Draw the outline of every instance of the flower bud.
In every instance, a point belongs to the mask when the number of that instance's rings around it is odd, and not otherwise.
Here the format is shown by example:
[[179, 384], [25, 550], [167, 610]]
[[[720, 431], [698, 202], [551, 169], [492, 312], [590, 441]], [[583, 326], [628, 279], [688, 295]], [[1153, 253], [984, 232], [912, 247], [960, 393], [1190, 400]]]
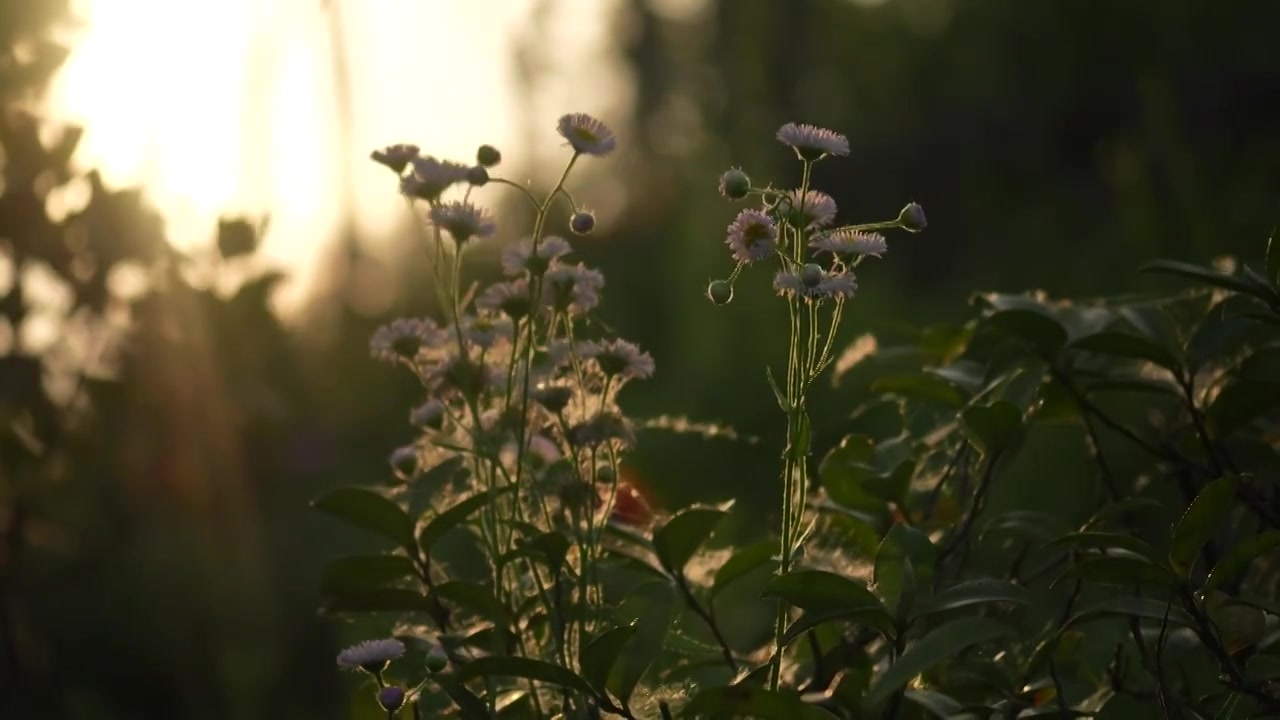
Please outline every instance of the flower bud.
[[477, 187], [485, 185], [490, 180], [489, 175], [485, 167], [477, 165], [469, 169], [466, 174], [466, 178], [469, 184]]
[[919, 204], [912, 202], [905, 206], [901, 211], [897, 219], [897, 223], [901, 228], [911, 232], [918, 232], [924, 230], [927, 226], [927, 222], [923, 209]]
[[596, 483], [611, 484], [616, 480], [616, 474], [612, 466], [608, 465], [600, 465], [596, 467], [595, 476]]
[[594, 215], [588, 211], [582, 210], [576, 212], [571, 216], [570, 223], [571, 230], [576, 234], [581, 235], [589, 234], [594, 229], [595, 223]]
[[726, 305], [733, 299], [733, 287], [731, 283], [725, 280], [715, 280], [708, 285], [707, 292], [707, 297], [716, 305]]
[[485, 143], [478, 148], [476, 157], [478, 164], [486, 168], [495, 166], [501, 162], [501, 153], [494, 147]]
[[378, 699], [379, 703], [383, 709], [389, 712], [393, 712], [399, 709], [403, 705], [405, 697], [405, 690], [396, 686], [388, 686], [381, 689], [378, 693]]
[[439, 672], [447, 666], [448, 662], [448, 658], [447, 654], [442, 646], [437, 644], [431, 650], [426, 656], [425, 663], [428, 670], [433, 673]]
[[821, 266], [811, 263], [803, 266], [800, 271], [800, 280], [806, 287], [811, 288], [817, 287], [821, 283], [825, 277], [825, 273]]
[[750, 178], [740, 169], [735, 168], [727, 171], [721, 176], [719, 183], [719, 190], [722, 195], [731, 200], [740, 200], [746, 197], [751, 188]]

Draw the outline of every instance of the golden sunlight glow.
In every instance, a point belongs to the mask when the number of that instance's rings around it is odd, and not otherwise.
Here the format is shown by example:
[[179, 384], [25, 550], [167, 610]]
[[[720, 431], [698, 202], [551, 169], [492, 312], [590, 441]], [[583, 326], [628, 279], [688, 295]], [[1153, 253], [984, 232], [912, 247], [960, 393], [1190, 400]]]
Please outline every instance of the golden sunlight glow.
[[359, 230], [374, 234], [387, 232], [405, 212], [387, 172], [366, 159], [371, 148], [395, 142], [415, 142], [434, 154], [468, 161], [481, 142], [505, 147], [527, 123], [548, 128], [565, 108], [606, 114], [618, 96], [614, 67], [600, 57], [615, 52], [608, 27], [617, 2], [602, 0], [568, 0], [558, 3], [547, 48], [555, 71], [553, 81], [538, 87], [536, 107], [517, 107], [514, 44], [526, 30], [534, 0], [82, 0], [74, 5], [76, 16], [86, 28], [51, 92], [54, 116], [86, 125], [87, 131], [77, 159], [82, 168], [99, 168], [109, 186], [143, 185], [168, 224], [171, 240], [184, 249], [209, 248], [218, 214], [271, 214], [271, 224], [261, 252], [275, 265], [286, 267], [294, 280], [283, 303], [286, 308], [301, 299], [327, 241], [332, 238], [348, 202]]

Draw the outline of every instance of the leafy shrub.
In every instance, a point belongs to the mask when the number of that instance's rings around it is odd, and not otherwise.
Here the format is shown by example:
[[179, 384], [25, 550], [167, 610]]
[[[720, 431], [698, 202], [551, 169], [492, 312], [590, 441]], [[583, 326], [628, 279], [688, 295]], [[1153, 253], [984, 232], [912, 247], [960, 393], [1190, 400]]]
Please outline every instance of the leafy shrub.
[[[726, 238], [739, 267], [706, 291], [713, 303], [726, 304], [745, 264], [778, 260], [775, 288], [790, 304], [789, 365], [783, 382], [771, 381], [786, 423], [781, 533], [725, 543], [732, 506], [695, 507], [648, 522], [647, 513], [620, 512], [620, 460], [633, 439], [613, 394], [621, 382], [649, 374], [651, 360], [621, 341], [578, 345], [594, 304], [543, 292], [544, 280], [567, 265], [511, 265], [521, 292], [491, 292], [525, 300], [520, 313], [477, 315], [458, 282], [463, 243], [444, 243], [451, 206], [420, 187], [439, 171], [451, 183], [511, 183], [466, 166], [442, 164], [402, 145], [375, 155], [429, 206], [445, 324], [399, 320], [375, 338], [375, 353], [418, 372], [436, 404], [416, 412], [422, 440], [392, 456], [402, 482], [387, 489], [345, 488], [317, 500], [318, 507], [397, 544], [392, 552], [335, 560], [325, 578], [331, 612], [394, 614], [393, 636], [346, 649], [338, 663], [366, 673], [371, 690], [355, 696], [353, 717], [656, 717], [872, 718], [1073, 716], [1122, 717], [1256, 717], [1280, 711], [1280, 658], [1275, 641], [1280, 502], [1273, 488], [1280, 402], [1280, 249], [1270, 247], [1264, 272], [1160, 261], [1145, 269], [1181, 281], [1167, 293], [1072, 301], [1029, 295], [980, 294], [969, 322], [859, 339], [841, 354], [832, 348], [841, 308], [856, 288], [852, 268], [886, 248], [877, 228], [924, 229], [923, 211], [911, 204], [892, 221], [829, 230], [835, 202], [808, 187], [812, 163], [848, 149], [841, 136], [802, 125], [779, 132], [805, 166], [799, 191], [758, 190], [739, 169], [724, 174], [720, 191], [731, 200], [759, 196], [763, 207], [739, 214]], [[859, 397], [843, 428], [810, 428], [804, 400], [828, 366], [838, 387]], [[577, 157], [613, 135], [589, 117], [567, 115], [560, 128]], [[589, 230], [561, 179], [537, 209], [530, 257], [536, 257], [551, 203], [562, 194], [572, 206], [570, 227]], [[461, 358], [506, 372], [449, 375]], [[485, 214], [466, 205], [471, 228], [488, 227]], [[482, 325], [497, 339], [486, 345], [467, 335]], [[538, 404], [554, 386], [565, 405]], [[820, 454], [816, 439], [844, 434]]]

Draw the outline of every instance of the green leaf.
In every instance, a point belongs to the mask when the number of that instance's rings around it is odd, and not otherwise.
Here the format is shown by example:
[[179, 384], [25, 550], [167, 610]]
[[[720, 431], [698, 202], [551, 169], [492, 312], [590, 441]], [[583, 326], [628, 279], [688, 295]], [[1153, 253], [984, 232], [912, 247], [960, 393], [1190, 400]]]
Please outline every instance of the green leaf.
[[871, 390], [876, 393], [897, 395], [910, 399], [922, 399], [954, 407], [962, 406], [966, 400], [964, 394], [950, 383], [934, 374], [921, 372], [898, 374], [879, 378], [871, 384]]
[[868, 702], [876, 706], [888, 699], [893, 693], [919, 675], [970, 646], [990, 641], [1010, 634], [1009, 627], [988, 618], [961, 618], [939, 626], [909, 646], [899, 659], [877, 678], [867, 696]]
[[785, 647], [811, 629], [828, 622], [846, 622], [869, 627], [887, 639], [893, 639], [898, 634], [893, 618], [879, 601], [873, 597], [874, 604], [828, 609], [806, 611], [784, 632], [783, 643]]
[[1180, 372], [1181, 362], [1169, 351], [1155, 341], [1140, 335], [1115, 331], [1104, 331], [1080, 338], [1072, 342], [1069, 347], [1075, 350], [1124, 359], [1146, 361], [1166, 369], [1176, 374]]
[[413, 548], [413, 521], [396, 503], [373, 491], [357, 487], [344, 487], [330, 491], [312, 502], [313, 507], [341, 519], [354, 526], [378, 533], [406, 548]]
[[491, 720], [485, 703], [464, 687], [461, 683], [452, 679], [440, 683], [444, 690], [459, 708], [461, 717], [465, 720]]
[[1156, 500], [1144, 497], [1127, 497], [1118, 501], [1111, 503], [1100, 509], [1083, 525], [1083, 531], [1104, 526], [1113, 519], [1122, 517], [1126, 515], [1145, 513], [1161, 510], [1163, 506]]
[[321, 588], [327, 594], [339, 594], [381, 587], [401, 579], [416, 576], [415, 564], [406, 557], [398, 555], [358, 555], [339, 558], [328, 563], [324, 569], [321, 581]]
[[558, 665], [530, 658], [510, 656], [486, 656], [470, 661], [459, 670], [455, 680], [460, 684], [476, 678], [485, 677], [514, 677], [546, 683], [581, 692], [590, 697], [596, 697], [595, 689], [584, 679], [572, 671]]
[[434, 591], [437, 596], [493, 623], [504, 631], [510, 627], [510, 617], [508, 608], [499, 601], [488, 587], [474, 583], [462, 581], [451, 581], [435, 586]]
[[632, 590], [623, 600], [615, 614], [618, 623], [624, 625], [635, 625], [637, 632], [626, 644], [624, 650], [616, 659], [608, 677], [607, 689], [623, 703], [627, 703], [639, 682], [662, 652], [667, 634], [678, 609], [677, 600], [670, 581], [648, 581]]
[[1093, 531], [1071, 532], [1055, 539], [1045, 545], [1045, 549], [1064, 547], [1069, 547], [1076, 550], [1103, 550], [1122, 549], [1141, 556], [1152, 562], [1156, 562], [1155, 549], [1148, 543], [1134, 536], [1125, 534]]
[[1174, 570], [1188, 576], [1201, 549], [1212, 536], [1233, 507], [1238, 486], [1238, 478], [1224, 477], [1210, 483], [1203, 488], [1175, 526], [1170, 546], [1169, 559]]
[[1010, 449], [1015, 445], [1022, 431], [1022, 423], [1021, 412], [1011, 403], [1001, 400], [986, 406], [976, 405], [966, 408], [961, 415], [961, 429], [973, 445], [985, 456], [995, 455]]
[[766, 366], [766, 374], [768, 382], [775, 396], [778, 406], [784, 413], [789, 411], [789, 404], [785, 393], [783, 393], [776, 381], [772, 372], [771, 367]]
[[1217, 589], [1234, 580], [1246, 571], [1254, 559], [1275, 549], [1280, 547], [1280, 531], [1269, 531], [1258, 535], [1251, 536], [1240, 541], [1228, 551], [1217, 563], [1207, 578], [1204, 588], [1205, 592]]
[[580, 655], [579, 664], [583, 671], [584, 679], [602, 694], [606, 689], [610, 672], [629, 641], [636, 633], [639, 627], [634, 623], [608, 629], [593, 638], [583, 647]]
[[1065, 581], [1076, 580], [1112, 585], [1129, 586], [1136, 584], [1151, 584], [1163, 586], [1173, 586], [1178, 579], [1167, 569], [1135, 555], [1108, 555], [1081, 559], [1071, 566], [1054, 581], [1054, 587]]
[[789, 691], [774, 691], [752, 686], [735, 685], [709, 688], [701, 691], [682, 709], [681, 718], [707, 717], [721, 718], [736, 717], [761, 718], [765, 720], [833, 720], [836, 716], [821, 708], [803, 702], [797, 693]]
[[979, 537], [998, 532], [1017, 532], [1047, 541], [1062, 534], [1068, 527], [1061, 518], [1035, 511], [1016, 510], [997, 515], [981, 525]]
[[1193, 619], [1182, 609], [1176, 605], [1170, 606], [1168, 602], [1156, 599], [1127, 596], [1113, 596], [1091, 605], [1079, 611], [1064, 624], [1062, 630], [1095, 621], [1119, 616], [1151, 620], [1162, 623], [1167, 617], [1169, 624], [1187, 627], [1193, 627]]
[[764, 597], [776, 597], [795, 607], [805, 610], [825, 611], [879, 605], [879, 600], [865, 585], [849, 578], [826, 571], [805, 569], [793, 571], [773, 578], [766, 585]]
[[1272, 234], [1268, 241], [1265, 264], [1266, 266], [1266, 279], [1274, 286], [1280, 285], [1280, 243], [1277, 243], [1274, 228]]
[[1258, 418], [1280, 409], [1280, 382], [1268, 381], [1245, 381], [1237, 380], [1222, 388], [1207, 411], [1206, 415], [1215, 434], [1222, 436], [1228, 435], [1245, 427]]
[[981, 604], [1000, 603], [1027, 605], [1031, 604], [1031, 595], [1026, 588], [1009, 581], [994, 579], [979, 579], [962, 583], [946, 588], [923, 605], [915, 616], [916, 620], [929, 615]]
[[694, 507], [679, 513], [666, 523], [654, 530], [652, 540], [654, 551], [663, 567], [674, 575], [681, 574], [684, 567], [696, 551], [709, 537], [727, 513], [725, 509], [706, 507]]
[[1067, 332], [1061, 323], [1042, 310], [1016, 308], [996, 312], [987, 317], [988, 322], [1017, 336], [1033, 348], [1042, 357], [1048, 359], [1054, 358], [1067, 342]]
[[1258, 654], [1248, 660], [1245, 670], [1246, 679], [1255, 682], [1265, 682], [1280, 679], [1280, 656], [1263, 654]]
[[326, 599], [322, 610], [327, 613], [368, 612], [426, 612], [432, 610], [434, 606], [430, 599], [415, 591], [398, 588], [380, 588], [355, 592], [344, 592]]
[[485, 491], [479, 492], [459, 502], [438, 514], [424, 525], [418, 537], [418, 545], [429, 554], [434, 544], [450, 530], [465, 522], [470, 516], [498, 497], [510, 491], [513, 486], [495, 489], [492, 493]]
[[1139, 270], [1182, 277], [1194, 280], [1202, 284], [1225, 289], [1238, 293], [1252, 296], [1271, 304], [1277, 301], [1276, 292], [1268, 287], [1241, 277], [1220, 272], [1209, 268], [1181, 262], [1165, 260], [1158, 260], [1142, 266]]
[[1266, 599], [1247, 596], [1238, 596], [1229, 598], [1224, 603], [1228, 605], [1243, 605], [1259, 609], [1280, 618], [1280, 603], [1272, 599]]
[[877, 550], [874, 563], [874, 580], [878, 593], [889, 611], [901, 618], [908, 616], [917, 585], [927, 587], [931, 585], [937, 550], [923, 532], [902, 524], [893, 525], [885, 536]]
[[728, 586], [760, 567], [772, 563], [778, 548], [775, 540], [763, 540], [751, 545], [740, 548], [722, 565], [715, 572], [709, 598], [712, 600]]
[[956, 700], [939, 692], [930, 690], [907, 690], [904, 694], [905, 698], [915, 703], [936, 717], [946, 719], [963, 713], [964, 707]]

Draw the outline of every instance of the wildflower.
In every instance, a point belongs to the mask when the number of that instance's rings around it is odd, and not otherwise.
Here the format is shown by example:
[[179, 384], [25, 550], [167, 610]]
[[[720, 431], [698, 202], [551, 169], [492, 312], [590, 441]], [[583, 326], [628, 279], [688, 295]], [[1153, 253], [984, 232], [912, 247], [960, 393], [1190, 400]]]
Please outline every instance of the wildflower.
[[590, 211], [581, 210], [572, 215], [570, 221], [570, 226], [573, 232], [579, 235], [585, 235], [591, 233], [595, 226], [595, 217]]
[[430, 319], [413, 319], [401, 318], [379, 328], [375, 332], [370, 341], [371, 354], [374, 358], [389, 362], [414, 359], [423, 348], [433, 346], [440, 341], [440, 330]]
[[606, 411], [597, 414], [590, 419], [569, 429], [569, 439], [575, 446], [593, 448], [605, 445], [616, 445], [622, 448], [630, 447], [635, 441], [634, 431], [629, 421], [624, 417], [614, 412]]
[[530, 238], [505, 248], [501, 261], [504, 272], [511, 277], [526, 271], [532, 275], [539, 275], [545, 272], [552, 261], [570, 252], [571, 248], [567, 241], [557, 236], [546, 236], [540, 240], [535, 256]]
[[402, 175], [404, 170], [411, 161], [419, 156], [419, 147], [411, 144], [395, 144], [387, 146], [381, 150], [374, 150], [370, 155], [371, 159], [389, 168], [398, 175]]
[[747, 209], [740, 212], [728, 228], [726, 242], [739, 262], [750, 263], [766, 258], [775, 250], [778, 233], [776, 223], [770, 216], [758, 210]]
[[474, 237], [484, 239], [492, 236], [497, 229], [492, 216], [486, 209], [478, 208], [471, 202], [456, 201], [433, 206], [430, 211], [430, 217], [433, 223], [450, 234], [458, 244], [462, 244]]
[[337, 664], [344, 669], [361, 669], [374, 674], [381, 672], [389, 662], [402, 656], [405, 651], [405, 646], [398, 639], [384, 639], [363, 641], [340, 652], [337, 658]]
[[[547, 467], [561, 459], [562, 455], [559, 448], [554, 441], [542, 434], [532, 434], [529, 439], [523, 459], [524, 463], [536, 470]], [[517, 443], [511, 442], [503, 450], [503, 461], [512, 465], [516, 462], [518, 453], [516, 447]]]
[[559, 413], [566, 408], [573, 396], [572, 388], [564, 385], [542, 384], [535, 388], [531, 393], [532, 399], [551, 413]]
[[476, 346], [486, 350], [491, 348], [501, 340], [510, 341], [513, 335], [513, 325], [510, 319], [505, 317], [490, 318], [486, 317], [472, 317], [464, 320], [463, 334], [469, 342]]
[[450, 161], [441, 161], [431, 156], [420, 156], [412, 159], [413, 173], [402, 179], [401, 190], [407, 195], [421, 199], [431, 201], [438, 199], [441, 194], [454, 184], [465, 181], [469, 168], [465, 165]]
[[426, 401], [412, 410], [410, 414], [410, 423], [416, 426], [439, 429], [442, 425], [446, 407], [438, 400], [433, 398]]
[[809, 245], [819, 251], [826, 251], [838, 256], [857, 256], [868, 255], [879, 257], [887, 250], [887, 244], [884, 236], [878, 233], [870, 233], [844, 228], [827, 233], [820, 234], [810, 241]]
[[719, 191], [725, 197], [731, 200], [740, 200], [746, 197], [751, 188], [750, 178], [740, 169], [734, 168], [724, 172], [719, 181]]
[[780, 128], [776, 135], [778, 140], [794, 149], [799, 158], [808, 161], [816, 161], [827, 155], [847, 156], [849, 152], [849, 143], [844, 135], [808, 124], [787, 123]]
[[733, 287], [731, 283], [725, 280], [715, 280], [708, 285], [707, 292], [707, 296], [715, 305], [724, 305], [729, 303], [733, 297]]
[[579, 264], [574, 266], [566, 265], [559, 265], [546, 272], [545, 280], [549, 303], [558, 311], [571, 311], [577, 314], [584, 314], [589, 312], [599, 304], [599, 292], [604, 284], [604, 276], [598, 271]]
[[482, 166], [475, 166], [468, 169], [466, 177], [467, 182], [472, 186], [481, 187], [487, 184], [490, 178], [486, 169]]
[[834, 219], [838, 210], [835, 201], [827, 194], [814, 190], [807, 191], [802, 197], [797, 189], [788, 192], [779, 204], [779, 210], [788, 223], [797, 228], [814, 229], [828, 226]]
[[778, 272], [774, 281], [775, 290], [781, 295], [792, 297], [798, 296], [810, 300], [819, 300], [829, 298], [850, 298], [855, 294], [857, 287], [855, 276], [850, 272], [830, 272], [813, 263], [802, 267], [799, 271], [785, 270]]
[[380, 689], [378, 693], [378, 700], [381, 707], [385, 710], [393, 713], [399, 709], [403, 704], [405, 699], [405, 693], [404, 689], [396, 686], [387, 686]]
[[477, 309], [490, 312], [500, 312], [517, 322], [530, 313], [530, 290], [528, 280], [523, 277], [515, 280], [496, 284], [490, 286], [480, 293], [475, 302]]
[[898, 226], [910, 232], [918, 232], [924, 230], [927, 226], [927, 221], [923, 209], [919, 204], [912, 202], [905, 206], [901, 211], [897, 219]]
[[476, 157], [477, 163], [481, 166], [486, 168], [493, 167], [499, 164], [501, 160], [501, 154], [498, 149], [491, 145], [485, 144], [477, 149]]
[[560, 118], [557, 128], [558, 133], [565, 138], [577, 153], [599, 156], [606, 156], [616, 148], [616, 138], [613, 132], [600, 121], [586, 114], [575, 113], [565, 115]]
[[443, 388], [456, 391], [465, 397], [473, 399], [479, 397], [485, 390], [495, 387], [498, 382], [498, 371], [494, 368], [466, 357], [454, 355], [448, 358], [442, 365], [438, 367], [429, 379], [433, 384], [437, 384]]
[[635, 378], [645, 379], [651, 376], [654, 370], [654, 361], [648, 353], [643, 352], [634, 344], [624, 340], [616, 339], [597, 343], [593, 354], [596, 362], [606, 376], [621, 376], [624, 380]]

